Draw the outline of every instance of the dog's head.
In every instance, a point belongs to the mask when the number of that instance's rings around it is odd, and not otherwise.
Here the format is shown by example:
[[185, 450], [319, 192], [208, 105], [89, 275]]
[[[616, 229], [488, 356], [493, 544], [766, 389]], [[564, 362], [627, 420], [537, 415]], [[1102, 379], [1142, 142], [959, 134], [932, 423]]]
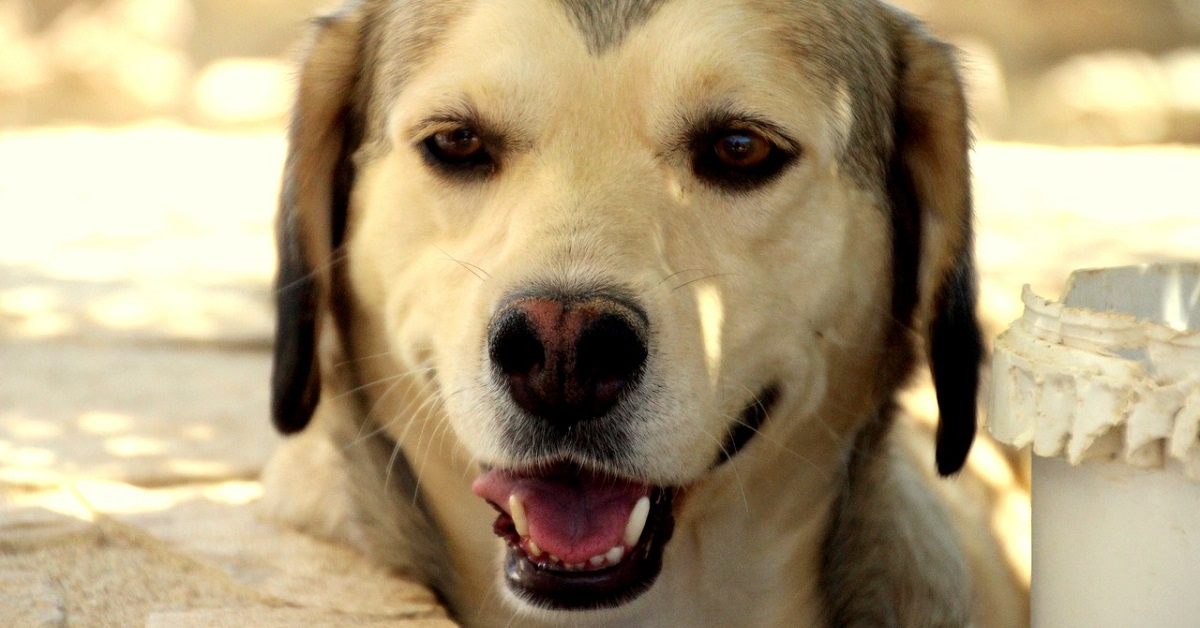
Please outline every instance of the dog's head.
[[[457, 449], [483, 469], [474, 491], [502, 511], [495, 530], [509, 542], [505, 571], [510, 587], [533, 605], [560, 608], [611, 606], [632, 598], [654, 583], [671, 530], [673, 496], [721, 468], [759, 433], [777, 443], [825, 442], [833, 456], [843, 455], [855, 431], [879, 411], [910, 369], [916, 329], [924, 334], [940, 407], [936, 464], [943, 475], [959, 470], [973, 440], [979, 336], [974, 314], [966, 113], [950, 52], [907, 18], [875, 2], [655, 0], [376, 1], [358, 2], [320, 23], [301, 72], [279, 219], [279, 321], [274, 375], [273, 419], [284, 433], [303, 429], [320, 398], [323, 370], [348, 369], [374, 406], [395, 397], [401, 415], [371, 418], [408, 447], [421, 447], [417, 432], [450, 430]], [[333, 365], [317, 355], [319, 335], [343, 347], [348, 359]]]

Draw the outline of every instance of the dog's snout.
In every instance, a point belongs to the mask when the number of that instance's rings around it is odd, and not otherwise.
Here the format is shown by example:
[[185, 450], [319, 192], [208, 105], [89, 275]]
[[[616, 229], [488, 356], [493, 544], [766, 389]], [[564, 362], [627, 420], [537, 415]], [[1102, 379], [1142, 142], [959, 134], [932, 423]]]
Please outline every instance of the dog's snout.
[[613, 300], [599, 298], [577, 301], [532, 297], [511, 302], [494, 317], [489, 329], [488, 340], [490, 359], [502, 377], [514, 402], [531, 415], [565, 425], [602, 416], [616, 403], [623, 391], [637, 381], [647, 357], [647, 347], [643, 319], [631, 309]]

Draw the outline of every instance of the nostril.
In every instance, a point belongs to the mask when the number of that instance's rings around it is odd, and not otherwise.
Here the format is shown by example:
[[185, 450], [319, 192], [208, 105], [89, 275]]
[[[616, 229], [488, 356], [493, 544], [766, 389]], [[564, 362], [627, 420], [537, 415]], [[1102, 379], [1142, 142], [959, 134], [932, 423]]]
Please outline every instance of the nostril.
[[585, 326], [581, 332], [577, 349], [576, 366], [581, 382], [592, 382], [600, 405], [611, 405], [619, 391], [639, 374], [647, 357], [647, 347], [642, 337], [624, 317], [616, 314], [603, 314]]
[[509, 310], [494, 323], [489, 338], [491, 360], [507, 377], [530, 376], [545, 365], [545, 352], [544, 347], [528, 317], [519, 310]]

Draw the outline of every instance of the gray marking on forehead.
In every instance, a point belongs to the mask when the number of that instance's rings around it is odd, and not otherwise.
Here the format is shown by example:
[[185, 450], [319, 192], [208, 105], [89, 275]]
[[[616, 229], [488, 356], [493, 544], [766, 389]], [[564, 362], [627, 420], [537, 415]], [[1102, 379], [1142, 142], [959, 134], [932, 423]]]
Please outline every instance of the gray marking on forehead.
[[634, 29], [644, 23], [667, 0], [559, 0], [566, 9], [572, 21], [583, 36], [589, 52], [596, 56], [619, 44]]

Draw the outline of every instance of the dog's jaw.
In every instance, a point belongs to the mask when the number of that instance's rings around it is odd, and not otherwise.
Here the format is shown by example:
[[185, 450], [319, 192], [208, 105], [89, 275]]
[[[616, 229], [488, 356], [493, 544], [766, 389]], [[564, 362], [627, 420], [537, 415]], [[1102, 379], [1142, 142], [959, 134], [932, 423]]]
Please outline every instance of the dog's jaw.
[[[655, 486], [580, 467], [572, 462], [554, 462], [517, 470], [487, 469], [474, 481], [473, 491], [499, 512], [492, 528], [505, 545], [502, 581], [520, 603], [551, 610], [593, 610], [623, 606], [652, 588], [662, 568], [664, 552], [675, 528], [674, 498], [687, 488]], [[782, 393], [779, 385], [768, 385], [743, 411], [741, 420], [732, 428], [714, 468], [725, 465], [757, 435]]]

